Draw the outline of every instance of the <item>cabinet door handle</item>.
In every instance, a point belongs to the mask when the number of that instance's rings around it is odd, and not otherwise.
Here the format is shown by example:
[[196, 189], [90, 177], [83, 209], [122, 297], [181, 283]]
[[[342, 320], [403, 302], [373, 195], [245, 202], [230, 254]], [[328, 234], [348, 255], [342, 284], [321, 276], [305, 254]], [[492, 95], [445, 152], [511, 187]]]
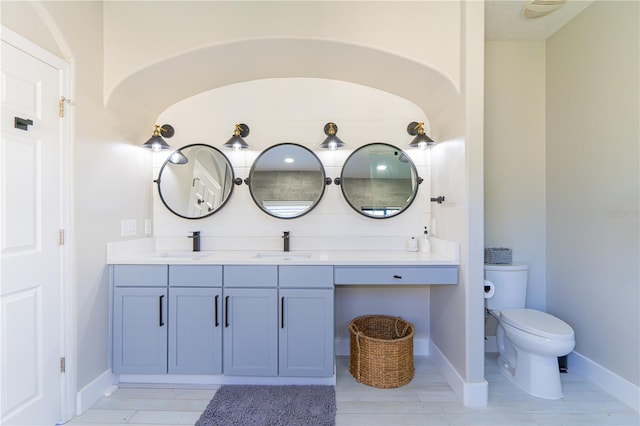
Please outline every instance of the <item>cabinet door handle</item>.
[[281, 297], [281, 328], [284, 328], [284, 317], [285, 297]]
[[229, 327], [228, 315], [229, 307], [229, 296], [226, 296], [225, 299], [225, 305], [224, 309], [225, 313], [225, 328]]
[[163, 319], [163, 301], [164, 295], [160, 295], [159, 298], [159, 326], [161, 327], [165, 325]]
[[219, 325], [218, 314], [218, 305], [219, 295], [216, 295], [214, 299], [214, 315], [215, 319], [214, 323], [215, 327], [218, 327]]
[[393, 278], [400, 279], [402, 279], [402, 276], [398, 275], [393, 275]]

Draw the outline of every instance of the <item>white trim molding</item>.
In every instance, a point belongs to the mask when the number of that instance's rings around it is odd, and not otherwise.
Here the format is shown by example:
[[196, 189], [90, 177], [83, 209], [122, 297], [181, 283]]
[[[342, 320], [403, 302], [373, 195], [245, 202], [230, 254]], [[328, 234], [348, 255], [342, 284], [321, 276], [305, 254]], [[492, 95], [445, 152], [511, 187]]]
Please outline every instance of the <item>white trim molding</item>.
[[483, 407], [487, 406], [488, 398], [488, 382], [484, 380], [480, 382], [467, 382], [461, 377], [457, 371], [436, 345], [430, 340], [430, 347], [429, 351], [433, 362], [436, 367], [462, 402], [465, 407]]
[[584, 377], [600, 387], [605, 391], [623, 402], [636, 411], [640, 413], [640, 387], [630, 382], [586, 357], [574, 351], [568, 355], [568, 368]]
[[80, 416], [103, 397], [110, 395], [117, 390], [118, 378], [113, 374], [111, 370], [106, 370], [92, 381], [77, 392], [76, 401], [76, 415]]

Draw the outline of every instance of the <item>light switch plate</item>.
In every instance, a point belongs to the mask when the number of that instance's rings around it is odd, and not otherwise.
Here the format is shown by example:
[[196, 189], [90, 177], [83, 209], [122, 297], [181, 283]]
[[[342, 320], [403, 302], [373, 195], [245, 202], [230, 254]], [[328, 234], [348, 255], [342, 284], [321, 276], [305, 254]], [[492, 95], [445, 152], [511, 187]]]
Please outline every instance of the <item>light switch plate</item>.
[[144, 226], [145, 236], [151, 236], [152, 234], [152, 223], [151, 219], [145, 219]]
[[121, 221], [121, 236], [125, 237], [126, 236], [135, 236], [137, 233], [137, 223], [136, 219], [124, 219], [122, 220]]

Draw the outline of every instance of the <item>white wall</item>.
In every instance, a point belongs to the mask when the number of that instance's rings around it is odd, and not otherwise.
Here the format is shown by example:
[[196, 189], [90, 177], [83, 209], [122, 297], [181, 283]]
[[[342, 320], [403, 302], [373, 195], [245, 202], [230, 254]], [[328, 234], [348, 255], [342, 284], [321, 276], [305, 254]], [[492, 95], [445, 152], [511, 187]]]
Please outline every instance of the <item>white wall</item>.
[[[386, 249], [404, 250], [406, 238], [421, 235], [424, 226], [429, 225], [430, 201], [430, 150], [408, 149], [412, 137], [405, 130], [411, 121], [427, 121], [424, 112], [414, 104], [400, 97], [367, 87], [335, 80], [300, 78], [257, 80], [223, 87], [196, 95], [170, 107], [159, 116], [158, 122], [171, 124], [176, 130], [175, 137], [166, 140], [175, 148], [193, 143], [205, 143], [219, 148], [231, 161], [236, 177], [246, 178], [255, 159], [266, 148], [284, 142], [300, 144], [312, 150], [320, 159], [328, 177], [339, 178], [344, 161], [357, 147], [376, 142], [389, 143], [405, 150], [418, 169], [418, 175], [426, 180], [418, 188], [417, 198], [407, 211], [389, 220], [378, 220], [364, 217], [353, 211], [346, 202], [338, 185], [326, 186], [323, 198], [314, 210], [299, 218], [287, 220], [274, 218], [261, 211], [252, 200], [247, 185], [236, 186], [228, 203], [212, 216], [198, 221], [182, 219], [169, 212], [160, 201], [155, 184], [147, 183], [154, 189], [154, 237], [182, 237], [188, 246], [187, 234], [198, 227], [204, 237], [260, 237], [273, 238], [280, 249], [282, 231], [291, 230], [292, 248], [299, 249], [319, 244], [328, 249], [340, 249], [343, 239], [397, 237], [398, 241]], [[222, 146], [232, 135], [235, 123], [247, 123], [251, 132], [245, 139], [251, 148], [241, 151], [228, 150]], [[330, 120], [338, 125], [338, 136], [347, 144], [341, 150], [331, 151], [319, 147], [324, 138], [323, 127]], [[160, 152], [155, 155], [154, 177], [169, 152]], [[202, 249], [218, 249], [222, 247], [204, 247]], [[249, 245], [237, 249], [252, 249]]]
[[549, 312], [565, 320], [574, 328], [576, 335], [576, 352], [638, 386], [640, 382], [640, 325], [639, 260], [640, 255], [639, 172], [639, 85], [640, 65], [639, 2], [601, 2], [597, 1], [548, 40], [546, 56], [547, 102], [546, 120], [547, 274], [547, 306]]
[[485, 65], [485, 247], [508, 247], [513, 249], [513, 261], [530, 265], [528, 280], [527, 307], [545, 311], [546, 305], [545, 225], [545, 41], [486, 41]]
[[[460, 2], [185, 2], [105, 2], [105, 57], [109, 84], [105, 85], [106, 103], [126, 116], [128, 127], [152, 120], [167, 107], [189, 96], [221, 86], [254, 79], [288, 77], [321, 77], [364, 84], [397, 94], [416, 103], [436, 122], [451, 114], [450, 102], [458, 97], [460, 58]], [[141, 31], [151, 23], [161, 22], [170, 15], [172, 23], [158, 32]], [[419, 25], [407, 25], [407, 15], [419, 19]]]
[[[105, 93], [109, 94], [119, 82], [146, 66], [188, 51], [216, 44], [268, 37], [346, 41], [385, 52], [390, 52], [423, 64], [433, 64], [454, 82], [459, 82], [460, 3], [456, 1], [380, 2], [336, 2], [314, 1], [299, 2], [277, 1], [272, 2], [254, 1], [233, 2], [163, 1], [151, 2], [124, 1], [120, 2], [105, 2]], [[230, 56], [229, 60], [236, 64], [236, 74], [245, 66], [256, 66], [256, 57], [242, 57]], [[320, 56], [323, 61], [340, 67], [340, 62], [333, 62], [332, 51], [326, 51]], [[260, 66], [267, 70], [271, 64], [263, 61]], [[159, 31], [140, 30], [160, 27]], [[273, 51], [269, 54], [276, 58], [277, 52]]]
[[[437, 361], [455, 392], [462, 398], [465, 405], [480, 406], [487, 404], [487, 383], [484, 378], [483, 320], [483, 266], [482, 248], [484, 239], [483, 224], [483, 194], [484, 58], [484, 2], [464, 2], [461, 16], [462, 84], [463, 104], [441, 140], [447, 141], [432, 150], [432, 191], [434, 195], [445, 195], [445, 203], [433, 206], [432, 215], [436, 220], [436, 233], [448, 235], [450, 239], [460, 242], [461, 252], [461, 266], [459, 276], [459, 287], [437, 287], [431, 289], [431, 320], [432, 340], [446, 358], [446, 362]], [[460, 322], [459, 312], [465, 312], [465, 318]], [[448, 364], [455, 366], [455, 371], [450, 371]]]

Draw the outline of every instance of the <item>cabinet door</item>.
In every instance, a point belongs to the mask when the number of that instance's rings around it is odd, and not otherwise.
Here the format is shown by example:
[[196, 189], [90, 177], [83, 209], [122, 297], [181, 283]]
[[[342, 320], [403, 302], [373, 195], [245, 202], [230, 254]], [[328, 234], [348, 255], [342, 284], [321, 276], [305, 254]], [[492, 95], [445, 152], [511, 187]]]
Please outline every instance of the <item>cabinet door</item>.
[[317, 289], [281, 289], [279, 293], [280, 298], [279, 351], [279, 375], [284, 376], [325, 377], [332, 376], [334, 371], [334, 351], [333, 347], [334, 317], [333, 290]]
[[222, 335], [221, 310], [222, 296], [220, 288], [202, 288], [170, 287], [169, 292], [169, 330], [168, 373], [173, 374], [222, 374]]
[[253, 289], [233, 288], [224, 290], [224, 329], [223, 333], [224, 347], [224, 374], [235, 375], [268, 376], [277, 376], [277, 359], [278, 352], [277, 341], [278, 337], [277, 330], [277, 289]]
[[167, 372], [167, 289], [150, 287], [145, 288], [123, 287], [114, 288], [113, 346], [113, 372], [117, 374], [162, 374]]

